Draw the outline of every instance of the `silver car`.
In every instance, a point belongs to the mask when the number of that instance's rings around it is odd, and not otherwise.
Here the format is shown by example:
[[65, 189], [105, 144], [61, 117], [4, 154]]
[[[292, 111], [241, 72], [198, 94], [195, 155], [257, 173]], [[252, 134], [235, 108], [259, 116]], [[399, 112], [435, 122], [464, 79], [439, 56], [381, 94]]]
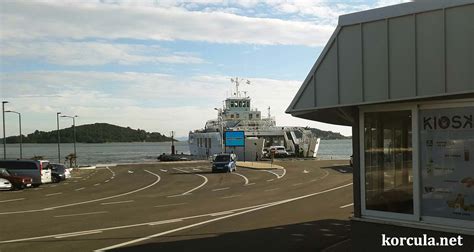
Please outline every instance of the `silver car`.
[[11, 190], [12, 188], [12, 184], [7, 179], [1, 178], [0, 179], [0, 190]]

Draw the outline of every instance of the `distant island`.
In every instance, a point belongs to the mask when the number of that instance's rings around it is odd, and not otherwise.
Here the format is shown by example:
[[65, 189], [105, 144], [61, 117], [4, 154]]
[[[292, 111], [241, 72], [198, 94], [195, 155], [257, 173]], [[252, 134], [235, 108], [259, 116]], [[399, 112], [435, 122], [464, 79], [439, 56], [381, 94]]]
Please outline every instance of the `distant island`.
[[316, 128], [308, 128], [315, 135], [323, 140], [331, 140], [348, 139], [352, 139], [352, 137], [350, 136], [345, 136], [337, 132], [328, 131], [324, 131]]
[[[137, 129], [136, 130], [129, 127], [125, 127], [104, 123], [94, 123], [96, 124], [91, 124], [76, 126], [76, 141], [82, 143], [100, 143], [123, 142], [162, 142], [171, 141], [171, 138], [157, 132], [146, 132], [145, 130]], [[55, 130], [47, 132], [35, 130], [37, 131], [22, 137], [23, 143], [57, 143], [57, 131]], [[70, 143], [74, 142], [73, 128], [71, 127], [60, 130], [60, 137], [61, 143]], [[17, 136], [6, 137], [7, 143], [19, 143], [21, 137]]]

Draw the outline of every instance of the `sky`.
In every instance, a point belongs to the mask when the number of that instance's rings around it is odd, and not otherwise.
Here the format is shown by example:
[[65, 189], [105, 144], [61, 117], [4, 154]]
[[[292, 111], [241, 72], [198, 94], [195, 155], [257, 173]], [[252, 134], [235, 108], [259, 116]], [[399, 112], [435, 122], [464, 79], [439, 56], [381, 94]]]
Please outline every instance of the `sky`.
[[[117, 0], [64, 1], [46, 0], [37, 1], [5, 0], [0, 2], [0, 99], [7, 102], [4, 109], [21, 112], [23, 135], [38, 130], [48, 131], [56, 129], [56, 112], [77, 117], [76, 125], [102, 122], [159, 132], [168, 135], [173, 129], [178, 137], [187, 136], [190, 130], [203, 128], [206, 120], [218, 117], [214, 108], [219, 107], [231, 91], [230, 77], [249, 79], [251, 84], [240, 86], [252, 99], [253, 107], [260, 109], [267, 116], [267, 108], [271, 107], [271, 114], [280, 126], [308, 126], [340, 133], [347, 136], [351, 134], [351, 128], [300, 119], [284, 113], [337, 25], [339, 15], [405, 2], [408, 0], [275, 0], [270, 1], [248, 0], [216, 0], [170, 1], [147, 0], [139, 1]], [[6, 136], [18, 135], [18, 116], [12, 113], [6, 113]], [[63, 117], [60, 122], [62, 128], [71, 126], [71, 120]]]

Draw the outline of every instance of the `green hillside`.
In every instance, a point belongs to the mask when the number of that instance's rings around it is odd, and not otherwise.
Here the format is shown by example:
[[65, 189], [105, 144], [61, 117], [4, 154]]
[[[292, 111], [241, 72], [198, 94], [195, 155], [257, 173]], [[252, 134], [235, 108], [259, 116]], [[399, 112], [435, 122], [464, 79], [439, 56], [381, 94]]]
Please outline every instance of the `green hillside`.
[[[144, 130], [138, 129], [136, 130], [129, 127], [122, 127], [105, 123], [97, 123], [92, 124], [76, 126], [76, 138], [77, 142], [86, 143], [96, 143], [119, 142], [160, 142], [171, 141], [171, 138], [156, 132], [147, 132]], [[23, 143], [57, 143], [57, 131], [55, 130], [47, 132], [35, 130], [36, 131], [23, 137]], [[61, 143], [70, 143], [74, 142], [73, 127], [60, 130], [60, 137]], [[11, 137], [7, 137], [7, 143], [19, 143], [19, 136], [13, 136]]]

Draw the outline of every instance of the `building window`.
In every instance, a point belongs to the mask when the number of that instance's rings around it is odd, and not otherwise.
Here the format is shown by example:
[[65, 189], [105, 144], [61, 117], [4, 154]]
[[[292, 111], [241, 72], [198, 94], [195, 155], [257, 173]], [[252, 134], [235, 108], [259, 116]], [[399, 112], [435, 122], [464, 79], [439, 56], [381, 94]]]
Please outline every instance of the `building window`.
[[250, 112], [249, 116], [249, 120], [252, 120], [253, 113], [252, 115]]
[[409, 214], [414, 214], [413, 181], [412, 156], [412, 122], [411, 111], [372, 112], [364, 114], [364, 137], [365, 197], [366, 209], [370, 210]]
[[231, 114], [230, 117], [233, 118], [234, 118], [234, 114]]
[[240, 117], [238, 113], [236, 114], [236, 118], [239, 118]]

